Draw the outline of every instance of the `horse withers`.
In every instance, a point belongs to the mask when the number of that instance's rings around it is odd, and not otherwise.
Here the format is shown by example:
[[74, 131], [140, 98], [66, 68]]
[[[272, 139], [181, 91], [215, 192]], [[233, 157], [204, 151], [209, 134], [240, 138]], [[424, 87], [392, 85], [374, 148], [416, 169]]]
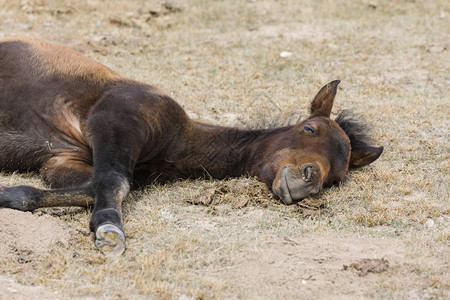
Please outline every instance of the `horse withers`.
[[42, 207], [71, 206], [94, 207], [89, 227], [95, 234], [95, 244], [106, 255], [118, 256], [125, 250], [125, 237], [122, 227], [121, 205], [132, 187], [157, 181], [163, 182], [185, 178], [212, 177], [219, 179], [244, 175], [255, 176], [264, 183], [287, 205], [316, 194], [324, 187], [344, 181], [349, 169], [369, 165], [381, 155], [383, 147], [370, 146], [364, 127], [347, 114], [340, 114], [334, 121], [330, 116], [339, 81], [332, 81], [321, 89], [311, 103], [310, 116], [297, 124], [276, 128], [254, 130], [208, 125], [190, 119], [180, 105], [155, 87], [123, 77], [101, 64], [65, 47], [31, 38], [13, 38], [0, 41], [0, 169], [7, 172], [18, 171], [38, 171], [51, 190], [43, 190], [28, 186], [4, 187], [0, 189], [0, 206], [26, 211], [31, 211]]

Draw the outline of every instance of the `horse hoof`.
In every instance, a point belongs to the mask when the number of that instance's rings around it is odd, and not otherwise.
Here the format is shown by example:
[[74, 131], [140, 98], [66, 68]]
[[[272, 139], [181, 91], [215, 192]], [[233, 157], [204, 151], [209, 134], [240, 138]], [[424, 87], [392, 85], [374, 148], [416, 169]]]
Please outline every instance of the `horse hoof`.
[[106, 224], [97, 228], [96, 233], [95, 245], [105, 256], [113, 258], [118, 257], [125, 251], [125, 236], [122, 230], [120, 230], [117, 226], [110, 224]]

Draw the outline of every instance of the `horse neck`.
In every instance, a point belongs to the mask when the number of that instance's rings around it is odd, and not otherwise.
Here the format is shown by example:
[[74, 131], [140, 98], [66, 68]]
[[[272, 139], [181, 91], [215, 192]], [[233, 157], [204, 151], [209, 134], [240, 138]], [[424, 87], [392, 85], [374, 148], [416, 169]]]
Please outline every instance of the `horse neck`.
[[272, 138], [287, 130], [288, 127], [273, 129], [264, 129], [250, 130], [235, 128], [209, 125], [192, 121], [188, 136], [183, 157], [178, 158], [183, 161], [181, 169], [185, 169], [196, 170], [203, 174], [214, 178], [235, 177], [239, 176], [243, 174], [256, 175], [254, 171], [254, 166], [260, 161]]

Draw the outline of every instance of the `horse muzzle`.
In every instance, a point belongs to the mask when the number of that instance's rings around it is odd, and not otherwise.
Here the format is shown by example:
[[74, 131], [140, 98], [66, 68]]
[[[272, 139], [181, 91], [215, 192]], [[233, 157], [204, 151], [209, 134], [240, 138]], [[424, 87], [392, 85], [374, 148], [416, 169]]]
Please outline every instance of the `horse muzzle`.
[[307, 163], [299, 167], [294, 166], [290, 164], [286, 165], [280, 170], [273, 183], [272, 188], [274, 194], [278, 196], [284, 203], [288, 205], [319, 193], [322, 186], [322, 177], [318, 168], [313, 164]]

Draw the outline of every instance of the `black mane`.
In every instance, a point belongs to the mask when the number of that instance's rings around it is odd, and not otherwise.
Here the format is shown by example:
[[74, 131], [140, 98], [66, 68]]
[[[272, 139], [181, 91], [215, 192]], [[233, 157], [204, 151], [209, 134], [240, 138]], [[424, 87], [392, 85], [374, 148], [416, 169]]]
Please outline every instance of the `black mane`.
[[356, 119], [355, 115], [350, 112], [351, 111], [344, 110], [337, 116], [335, 120], [338, 124], [344, 131], [350, 139], [351, 147], [352, 149], [363, 148], [367, 145], [370, 144], [371, 140], [367, 134], [368, 130], [368, 125]]

